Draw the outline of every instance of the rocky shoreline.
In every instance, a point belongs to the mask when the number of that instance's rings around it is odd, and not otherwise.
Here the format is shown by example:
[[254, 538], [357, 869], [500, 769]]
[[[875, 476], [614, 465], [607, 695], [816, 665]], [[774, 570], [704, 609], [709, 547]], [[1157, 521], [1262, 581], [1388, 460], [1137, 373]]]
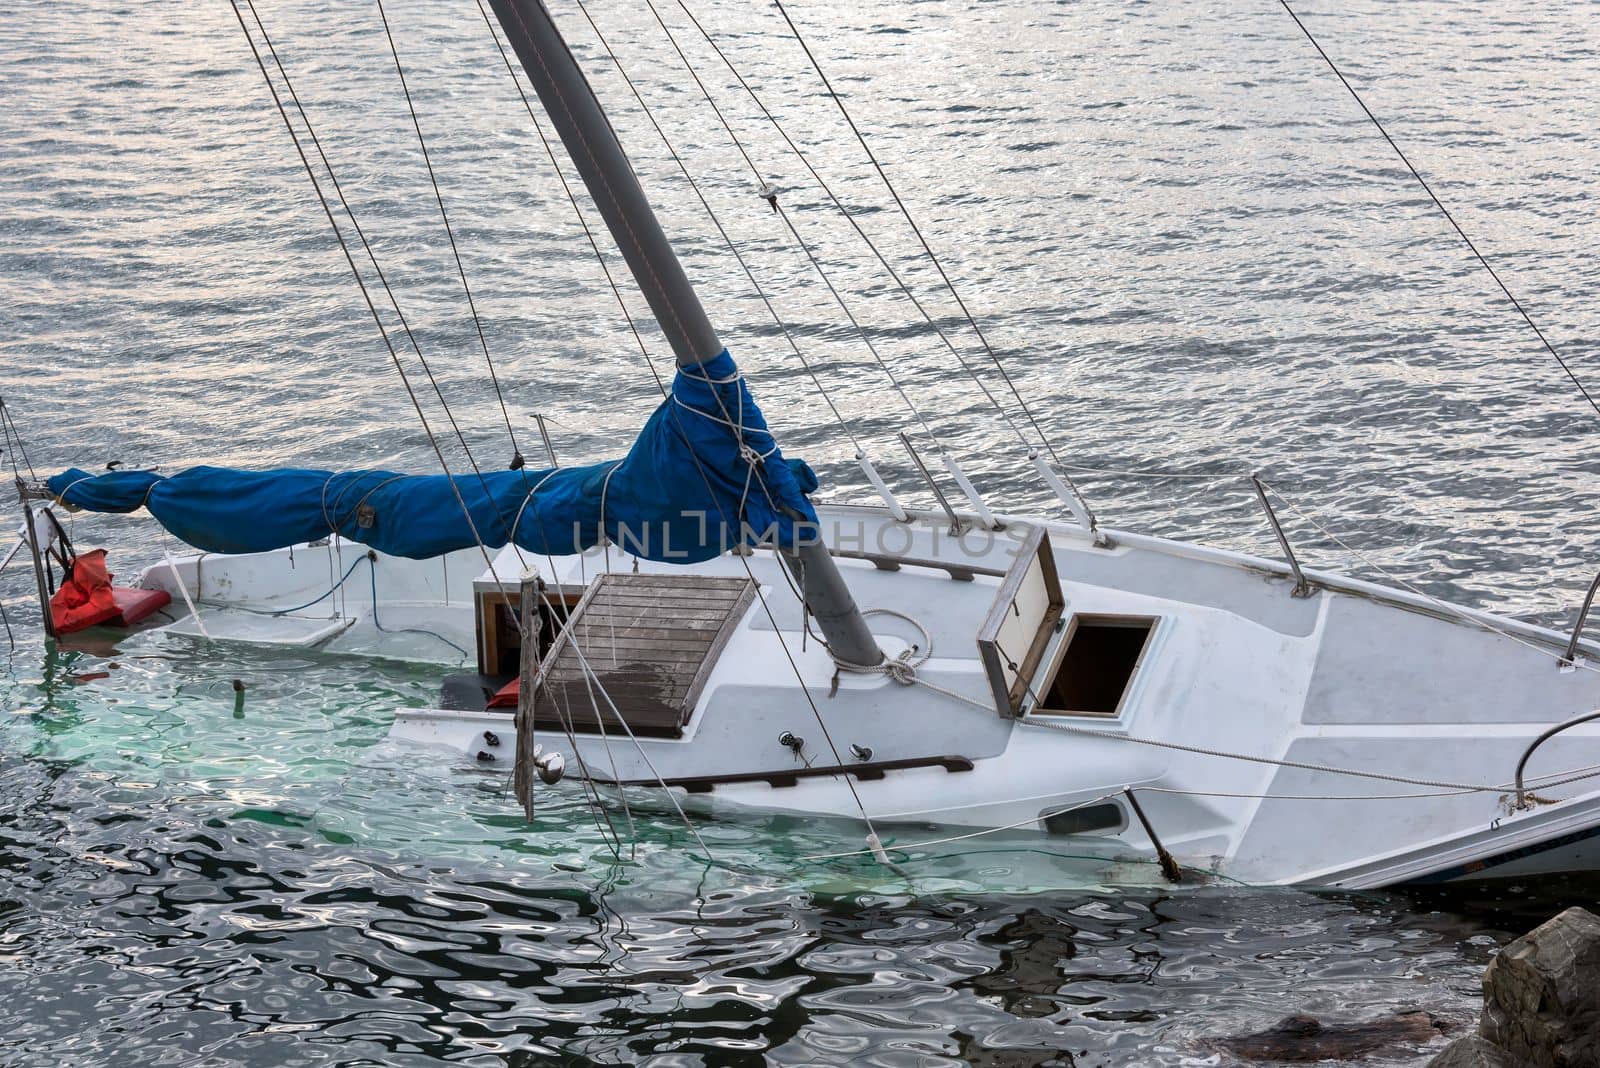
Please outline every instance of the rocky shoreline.
[[1600, 1068], [1600, 917], [1580, 908], [1571, 908], [1503, 948], [1483, 974], [1484, 1006], [1478, 1034], [1457, 1040], [1430, 1062], [1429, 1068]]
[[[1484, 1006], [1476, 1033], [1457, 1039], [1430, 1061], [1427, 1068], [1600, 1068], [1600, 917], [1581, 908], [1571, 908], [1507, 945], [1493, 959], [1483, 975]], [[1236, 1062], [1277, 1063], [1348, 1062], [1429, 1044], [1458, 1025], [1417, 1008], [1363, 1021], [1325, 1023], [1307, 1014], [1287, 1017], [1264, 1031], [1208, 1040], [1205, 1045]]]

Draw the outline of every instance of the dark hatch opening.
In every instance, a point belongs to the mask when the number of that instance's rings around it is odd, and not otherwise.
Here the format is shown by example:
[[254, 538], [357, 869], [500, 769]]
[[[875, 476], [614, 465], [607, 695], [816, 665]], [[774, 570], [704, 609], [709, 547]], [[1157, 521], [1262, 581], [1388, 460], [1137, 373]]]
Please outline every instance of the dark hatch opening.
[[1041, 702], [1035, 714], [1116, 715], [1157, 621], [1151, 617], [1095, 616], [1075, 616], [1053, 675], [1040, 695]]

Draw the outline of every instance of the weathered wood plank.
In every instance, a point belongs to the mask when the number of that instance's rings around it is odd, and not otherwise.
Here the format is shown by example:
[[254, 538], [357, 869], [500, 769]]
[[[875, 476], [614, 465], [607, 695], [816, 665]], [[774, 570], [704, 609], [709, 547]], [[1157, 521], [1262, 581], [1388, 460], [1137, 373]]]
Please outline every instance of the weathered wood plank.
[[684, 573], [650, 572], [633, 573], [612, 572], [596, 576], [597, 581], [622, 579], [631, 588], [658, 587], [662, 586], [699, 589], [718, 588], [735, 588], [749, 581], [745, 576], [709, 576]]
[[[613, 649], [609, 649], [601, 644], [584, 645], [584, 658], [594, 670], [604, 667], [625, 667], [630, 664], [698, 664], [707, 657], [705, 649]], [[564, 656], [556, 662], [565, 669], [569, 664], [574, 672], [582, 669], [577, 656], [568, 659]]]
[[641, 637], [627, 638], [618, 635], [615, 639], [601, 631], [589, 635], [580, 634], [572, 636], [568, 644], [569, 648], [575, 645], [585, 658], [593, 659], [597, 655], [611, 656], [639, 652], [669, 651], [690, 654], [698, 658], [704, 658], [711, 644], [705, 641], [684, 641], [667, 638]]
[[663, 622], [716, 631], [727, 618], [727, 611], [712, 612], [666, 606], [652, 611], [620, 611], [615, 609], [603, 608], [592, 613], [584, 612], [582, 622], [598, 626], [656, 625]]
[[537, 694], [530, 707], [536, 727], [596, 732], [603, 720], [608, 732], [622, 729], [605, 698], [591, 692], [591, 671], [634, 734], [657, 737], [679, 737], [714, 662], [755, 594], [749, 578], [609, 573], [597, 577], [540, 666]]
[[580, 629], [574, 633], [572, 640], [580, 646], [586, 654], [595, 649], [630, 648], [669, 648], [695, 651], [702, 656], [709, 650], [715, 636], [714, 632], [699, 636], [676, 630], [652, 629], [639, 627], [613, 630], [603, 627]]
[[691, 596], [674, 591], [659, 597], [637, 596], [615, 596], [605, 595], [597, 596], [593, 602], [594, 607], [615, 610], [629, 610], [636, 609], [654, 612], [669, 608], [674, 610], [689, 609], [708, 611], [726, 611], [727, 606], [737, 601], [737, 597], [731, 598], [719, 596]]

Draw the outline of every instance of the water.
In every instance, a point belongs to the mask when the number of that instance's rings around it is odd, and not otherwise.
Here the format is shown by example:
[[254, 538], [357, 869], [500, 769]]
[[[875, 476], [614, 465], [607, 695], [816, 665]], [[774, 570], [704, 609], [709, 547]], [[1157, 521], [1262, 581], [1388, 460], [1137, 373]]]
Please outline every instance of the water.
[[[428, 701], [437, 670], [220, 649], [173, 639], [47, 652], [33, 632], [28, 578], [15, 566], [0, 579], [18, 645], [2, 674], [0, 1044], [5, 1064], [797, 1064], [1172, 1065], [1218, 1063], [1206, 1037], [1260, 1028], [1293, 1011], [1351, 1020], [1414, 1004], [1470, 1027], [1481, 967], [1504, 939], [1596, 890], [1582, 883], [1424, 895], [1317, 895], [1236, 887], [1160, 892], [1079, 887], [1057, 861], [999, 847], [905, 881], [869, 863], [803, 861], [835, 837], [795, 821], [702, 823], [713, 866], [676, 820], [635, 798], [635, 849], [616, 859], [575, 792], [555, 792], [533, 828], [514, 817], [502, 774], [429, 765], [383, 742], [394, 707]], [[1290, 519], [1305, 557], [1545, 623], [1568, 619], [1600, 548], [1589, 506], [1594, 415], [1503, 302], [1277, 7], [927, 2], [911, 5], [812, 3], [795, 13], [1059, 450], [1091, 467], [1256, 468], [1344, 542]], [[158, 2], [67, 8], [27, 2], [0, 13], [1, 382], [40, 469], [124, 463], [432, 467], [428, 449], [226, 6]], [[1596, 375], [1600, 314], [1587, 267], [1600, 230], [1591, 192], [1600, 32], [1578, 7], [1358, 3], [1305, 17], [1582, 376]], [[533, 412], [548, 414], [563, 461], [614, 456], [648, 413], [654, 388], [472, 5], [388, 4], [523, 450], [534, 453]], [[260, 8], [473, 449], [494, 466], [510, 454], [373, 8], [268, 0]], [[773, 216], [644, 7], [605, 0], [591, 9], [815, 364], [849, 426], [911, 500], [926, 506], [893, 438], [906, 414]], [[918, 402], [991, 498], [1019, 511], [1051, 508], [1009, 433], [702, 47], [683, 37], [749, 150]], [[842, 435], [575, 10], [558, 7], [697, 283], [787, 445], [816, 465], [831, 496], [866, 495]], [[772, 10], [726, 0], [696, 10], [972, 358], [1003, 393]], [[1094, 504], [1115, 525], [1271, 552], [1251, 499], [1232, 487], [1109, 476], [1085, 479]], [[112, 544], [114, 569], [140, 567], [162, 548], [147, 523], [79, 517], [79, 544]], [[661, 368], [666, 347], [640, 322]]]

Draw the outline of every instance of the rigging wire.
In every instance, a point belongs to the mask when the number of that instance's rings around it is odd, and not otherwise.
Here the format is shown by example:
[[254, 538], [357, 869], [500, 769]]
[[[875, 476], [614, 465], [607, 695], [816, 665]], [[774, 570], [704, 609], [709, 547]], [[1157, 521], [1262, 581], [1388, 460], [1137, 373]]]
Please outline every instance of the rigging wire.
[[[585, 154], [595, 163], [592, 150], [583, 131], [550, 71], [542, 53], [533, 43], [533, 34], [522, 17], [520, 8], [514, 4], [509, 6], [532, 53], [552, 86], [556, 99]], [[638, 236], [625, 224], [622, 231], [613, 231], [613, 238], [620, 243], [625, 233], [644, 265], [648, 278], [635, 278], [641, 289], [647, 280], [657, 293], [664, 294], [665, 288], [660, 278], [656, 276]], [[683, 339], [688, 347], [689, 334], [672, 303], [666, 302], [666, 309], [671, 321], [670, 325], [658, 317], [658, 324], [669, 336]], [[620, 211], [620, 203], [608, 180], [596, 164], [598, 182], [616, 210]], [[583, 89], [593, 97], [593, 90], [584, 79]], [[597, 109], [604, 117], [604, 110], [595, 98]], [[598, 199], [598, 191], [591, 187], [590, 194]]]
[[[478, 546], [492, 575], [496, 569], [460, 489], [451, 473], [442, 448], [431, 427], [397, 350], [334, 214], [276, 86], [268, 73], [265, 62], [236, 0], [229, 1], [286, 127], [344, 256], [352, 271], [365, 303], [377, 326], [407, 394]], [[260, 33], [328, 173], [329, 178], [406, 332], [475, 471], [477, 466], [448, 406], [399, 308], [398, 303], [341, 189], [307, 115], [269, 37], [253, 0], [245, 0]]]
[[523, 460], [490, 351], [449, 218], [405, 74], [384, 8], [382, 0], [375, 0], [382, 24], [425, 165], [476, 332], [513, 450], [512, 468], [523, 469]]
[[1503, 294], [1537, 337], [1542, 346], [1557, 362], [1594, 411], [1600, 416], [1600, 404], [1585, 386], [1569, 363], [1557, 350], [1488, 260], [1377, 117], [1287, 1], [1279, 0], [1281, 5], [1324, 61], [1445, 218], [1482, 267], [1486, 270]]
[[[713, 223], [723, 235], [725, 241], [741, 265], [745, 267], [746, 274], [757, 287], [758, 291], [764, 294], [755, 280], [754, 274], [750, 270], [734, 244], [723, 228], [719, 219], [700, 191], [699, 187], [686, 167], [665, 133], [656, 120], [633, 81], [627, 75], [620, 61], [605, 39], [598, 26], [590, 16], [587, 10], [579, 0], [579, 5], [591, 27], [601, 42], [603, 47], [619, 72], [624, 78], [643, 111], [649, 119], [671, 154], [701, 201]], [[743, 449], [745, 444], [742, 418], [743, 414], [742, 401], [741, 402], [740, 418], [736, 422], [726, 403], [725, 403], [719, 390], [714, 387], [718, 384], [707, 379], [708, 383], [712, 386], [711, 392], [723, 414], [725, 424], [734, 430], [736, 437]], [[764, 479], [756, 479], [769, 504], [776, 512], [778, 508]], [[748, 494], [750, 478], [755, 474], [753, 465], [748, 472], [745, 489]], [[708, 493], [712, 493], [709, 480], [702, 466], [700, 472], [707, 485]], [[608, 127], [613, 137], [617, 136], [614, 128], [610, 128], [609, 119], [607, 119]], [[798, 355], [800, 351], [790, 336], [790, 342]], [[824, 396], [832, 409], [831, 398], [828, 398], [825, 390], [823, 390]], [[813, 373], [813, 380], [821, 390], [820, 382]], [[778, 324], [784, 328], [787, 337], [787, 329], [779, 318]], [[803, 355], [801, 355], [802, 364], [809, 370]], [[740, 517], [742, 521], [742, 511], [743, 501], [741, 501]], [[835, 416], [839, 418], [837, 409], [833, 409]], [[607, 568], [609, 571], [609, 555], [607, 555]], [[856, 439], [850, 434], [853, 445]], [[726, 530], [726, 517], [724, 517], [724, 527]], [[742, 378], [742, 371], [736, 376]], [[696, 457], [697, 468], [700, 462]], [[771, 311], [775, 318], [777, 312]], [[844, 425], [842, 417], [839, 422]], [[602, 117], [605, 113], [601, 108]], [[675, 419], [677, 414], [675, 409]], [[848, 427], [846, 433], [849, 434]]]
[[[783, 637], [776, 618], [762, 590], [760, 582], [755, 577], [748, 560], [743, 554], [736, 553], [742, 566], [755, 589], [756, 595], [778, 639], [792, 673], [800, 687], [813, 714], [814, 718], [838, 764], [843, 765], [843, 758], [821, 714], [820, 709], [806, 684], [787, 642]], [[585, 7], [585, 15], [617, 67], [624, 77], [644, 111], [654, 126], [688, 180], [699, 196], [700, 191], [675, 149], [673, 149], [664, 132], [656, 122], [647, 105], [631, 79], [627, 77], [620, 62], [604, 39], [594, 21], [588, 17], [588, 13]], [[875, 828], [854, 784], [847, 775], [845, 779], [846, 784], [867, 829], [869, 841], [876, 843], [878, 840]], [[714, 383], [711, 391], [723, 413], [726, 423], [734, 432], [741, 445], [744, 446], [744, 432], [742, 422], [735, 422]], [[713, 500], [718, 500], [711, 488], [709, 477], [698, 457], [694, 457], [696, 468], [706, 485], [708, 493]], [[764, 479], [754, 478], [755, 483], [759, 484], [769, 503], [777, 511], [777, 506]], [[720, 221], [702, 195], [701, 199], [718, 230], [722, 230]], [[674, 420], [679, 422], [681, 432], [681, 416], [676, 405], [673, 409]], [[743, 501], [741, 501], [738, 517], [742, 524], [743, 510]], [[744, 494], [748, 495], [751, 479], [747, 478]], [[801, 597], [802, 619], [806, 610], [805, 601]], [[744, 262], [735, 249], [735, 255], [743, 266]], [[786, 565], [781, 561], [775, 561], [780, 568]], [[752, 461], [750, 474], [754, 476], [754, 465]], [[723, 521], [726, 530], [727, 518], [724, 514]], [[582, 0], [578, 0], [580, 8], [584, 8]], [[733, 243], [728, 239], [729, 246], [733, 249]], [[718, 508], [720, 513], [722, 508], [719, 501]], [[726, 240], [726, 232], [722, 231]], [[751, 276], [753, 282], [755, 277]]]
[[1060, 459], [1037, 419], [961, 295], [859, 128], [781, 0], [772, 0], [809, 61], [901, 213], [969, 325], [988, 355], [1043, 445], [1058, 464]]
[[[892, 386], [937, 450], [942, 454], [944, 450], [940, 439], [885, 360], [810, 246], [801, 235], [787, 212], [781, 204], [776, 190], [770, 186], [705, 84], [698, 71], [680, 46], [676, 36], [666, 22], [653, 0], [645, 0], [656, 21], [705, 100], [717, 117], [749, 169], [756, 182], [772, 209], [782, 220], [796, 243]], [[851, 435], [852, 442], [860, 453], [860, 446]]]
[[[605, 841], [608, 828], [612, 838], [607, 842], [617, 861], [621, 862], [621, 842], [614, 823], [594, 783], [585, 758], [578, 745], [572, 721], [567, 683], [562, 679], [562, 700], [556, 705], [557, 719], [579, 767], [581, 790], [598, 834]], [[523, 723], [521, 694], [514, 722], [518, 730], [518, 762], [520, 766], [522, 752], [533, 753], [536, 732], [532, 713]], [[544, 517], [536, 510], [534, 516], [540, 539], [547, 547], [544, 557], [550, 564], [552, 579], [557, 573], [554, 557], [548, 550], [550, 542], [544, 527]], [[524, 636], [522, 655], [527, 656], [527, 635], [531, 633], [536, 639], [538, 631], [532, 621], [520, 620], [520, 603], [510, 613], [518, 622]], [[535, 588], [553, 623], [558, 619], [555, 605], [544, 583], [536, 579]], [[530, 768], [526, 798], [519, 794], [518, 800], [524, 803], [526, 815], [532, 818], [533, 774]], [[518, 771], [514, 769], [508, 784], [515, 790]], [[563, 604], [563, 619], [570, 619], [570, 608]], [[544, 484], [542, 479], [528, 494], [529, 498]], [[598, 719], [599, 711], [591, 691], [590, 699]], [[522, 740], [522, 730], [526, 728], [528, 740], [526, 746]], [[633, 824], [631, 810], [626, 810], [631, 831]], [[569, 634], [569, 639], [576, 646], [576, 634]], [[525, 512], [519, 506], [518, 523]], [[606, 753], [610, 757], [609, 740]]]
[[800, 146], [792, 139], [779, 121], [683, 0], [676, 0], [678, 5], [759, 110], [780, 136], [840, 214], [851, 226], [903, 294], [912, 304], [966, 373], [975, 383], [1006, 424], [1025, 447], [1033, 448], [1026, 435], [988, 385], [964, 357], [937, 320], [922, 302], [816, 168]]
[[[452, 430], [487, 497], [491, 497], [481, 470], [434, 373], [431, 365], [424, 355], [409, 322], [400, 308], [397, 298], [347, 198], [308, 114], [301, 101], [252, 0], [246, 0], [254, 19], [294, 106], [303, 123], [340, 203], [354, 230], [379, 280], [403, 330], [451, 426]], [[481, 547], [482, 542], [469, 515], [469, 523]], [[504, 517], [497, 512], [496, 516], [501, 522], [502, 527], [508, 527]], [[295, 137], [298, 149], [298, 139], [290, 125], [291, 137]], [[424, 422], [424, 428], [432, 439], [432, 433]], [[396, 365], [399, 370], [398, 354], [395, 354]], [[308, 177], [312, 173], [308, 165]], [[490, 562], [491, 573], [494, 565]]]
[[671, 140], [659, 122], [582, 0], [578, 0], [578, 6], [609, 58], [699, 201], [728, 248], [815, 386], [838, 424], [858, 453], [862, 452], [862, 447], [850, 425], [842, 416], [813, 366], [799, 346], [790, 327], [777, 310], [770, 297], [717, 215]]
[[0, 428], [3, 428], [8, 449], [8, 458], [16, 476], [20, 478], [17, 462], [18, 457], [28, 470], [30, 481], [38, 482], [38, 478], [27, 453], [20, 430], [16, 425], [8, 403], [0, 396]]
[[513, 66], [483, 0], [477, 0], [477, 6], [498, 52], [546, 153], [559, 182], [593, 252], [610, 289], [663, 397], [667, 396], [668, 390], [655, 366], [636, 323], [627, 306], [617, 282], [605, 258], [596, 238], [560, 165], [554, 150]]
[[[844, 763], [836, 747], [816, 705], [814, 700], [799, 671], [798, 666], [779, 632], [778, 636], [780, 644], [784, 651], [793, 672], [803, 691], [817, 721], [819, 726], [833, 751], [840, 764]], [[765, 596], [761, 593], [760, 583], [755, 578], [744, 555], [739, 554], [739, 558], [747, 574], [755, 587], [757, 595], [774, 627], [777, 626], [776, 619], [766, 601]], [[864, 823], [868, 829], [869, 839], [877, 842], [877, 837], [870, 818], [863, 805], [854, 785], [847, 777], [846, 783], [860, 811]], [[693, 457], [697, 471], [706, 485], [708, 494], [712, 500], [717, 501], [716, 493], [711, 486], [709, 476], [699, 458], [699, 456]], [[722, 400], [720, 393], [714, 387], [712, 391], [730, 424], [738, 428], [741, 444], [743, 444], [742, 427], [733, 422], [731, 414], [727, 412], [726, 406]], [[678, 406], [674, 405], [672, 411], [674, 420], [678, 422], [680, 434], [682, 432], [681, 416], [678, 410]], [[531, 33], [526, 25], [522, 23], [519, 17], [519, 24], [525, 36], [531, 38]], [[756, 479], [761, 484], [763, 492], [767, 493], [770, 500], [770, 492], [766, 486], [764, 480]], [[581, 130], [575, 127], [578, 139], [582, 142], [584, 137]], [[682, 332], [682, 324], [677, 322], [674, 315], [674, 325]], [[727, 517], [723, 514], [724, 529], [726, 529]], [[650, 282], [660, 284], [652, 275]], [[620, 241], [622, 235], [614, 234], [613, 236]], [[718, 505], [719, 513], [722, 509], [719, 500]], [[535, 55], [539, 56], [538, 49], [534, 49]], [[605, 192], [611, 193], [609, 186]], [[583, 146], [587, 151], [587, 144]], [[634, 237], [630, 232], [629, 237]], [[666, 325], [662, 323], [664, 330]], [[539, 62], [543, 62], [541, 57]], [[654, 369], [652, 364], [652, 374]], [[648, 363], [648, 355], [646, 357]]]
[[[579, 661], [584, 674], [585, 688], [601, 734], [607, 757], [612, 765], [613, 780], [619, 779], [602, 713], [595, 695], [597, 691], [620, 721], [646, 764], [669, 797], [686, 828], [701, 846], [709, 863], [716, 862], [698, 832], [669, 790], [606, 690], [604, 682], [590, 665], [582, 650], [576, 629], [571, 626], [571, 608], [564, 605], [562, 630]], [[561, 701], [555, 703], [558, 721], [562, 726], [579, 766], [587, 794], [598, 809], [604, 807], [577, 740], [570, 708], [571, 699], [567, 681], [563, 677]], [[556, 620], [555, 605], [545, 584], [540, 581], [535, 588], [552, 621]], [[632, 810], [627, 801], [625, 788], [618, 787], [631, 833], [634, 829]], [[559, 575], [553, 554], [547, 551], [543, 556], [550, 566], [552, 580]], [[538, 525], [541, 540], [548, 546], [549, 540], [545, 533], [543, 517], [535, 513], [535, 521]], [[531, 736], [534, 729], [533, 717], [529, 715], [526, 726]], [[616, 832], [609, 815], [605, 813], [606, 823]], [[620, 859], [620, 839], [614, 849]], [[530, 781], [529, 790], [534, 789]]]
[[[686, 0], [676, 0], [679, 7], [839, 212], [855, 231], [905, 297], [909, 300], [963, 370], [973, 381], [1031, 457], [1037, 453], [1035, 447], [1012, 414], [973, 367], [860, 223], [834, 192], [825, 179], [687, 5]], [[1060, 467], [1060, 458], [984, 335], [946, 276], [946, 283], [985, 347], [1052, 460]], [[1085, 499], [1069, 472], [1058, 470], [1059, 475], [1086, 512]], [[879, 171], [898, 204], [900, 199], [880, 166]], [[923, 245], [943, 276], [943, 270], [924, 239]], [[906, 213], [907, 220], [916, 231], [915, 221]], [[1091, 514], [1089, 521], [1091, 528], [1095, 522]], [[835, 97], [842, 111], [844, 104]]]

